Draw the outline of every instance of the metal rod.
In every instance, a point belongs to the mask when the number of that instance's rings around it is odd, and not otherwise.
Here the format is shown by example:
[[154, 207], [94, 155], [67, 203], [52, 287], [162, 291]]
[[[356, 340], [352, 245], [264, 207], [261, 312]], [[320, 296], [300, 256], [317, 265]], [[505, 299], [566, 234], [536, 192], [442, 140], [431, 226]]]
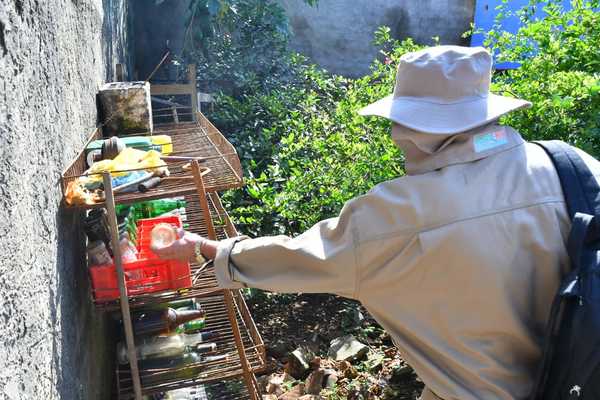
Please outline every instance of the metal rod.
[[234, 336], [235, 341], [242, 368], [244, 380], [251, 396], [252, 400], [258, 400], [256, 393], [257, 384], [254, 376], [251, 371], [251, 368], [248, 362], [236, 317], [235, 312], [236, 307], [230, 290], [223, 290], [227, 312]]
[[155, 73], [162, 65], [163, 63], [167, 58], [170, 54], [170, 50], [167, 50], [163, 57], [150, 74], [145, 81], [145, 82], [149, 82], [152, 77]]
[[213, 240], [217, 240], [216, 232], [214, 226], [211, 215], [207, 199], [207, 196], [200, 167], [198, 161], [194, 160], [191, 165], [198, 194], [200, 206], [205, 220], [209, 239]]
[[[223, 290], [224, 297], [228, 316], [234, 336], [236, 346], [241, 363], [244, 380], [251, 396], [252, 400], [258, 400], [256, 390], [257, 384], [247, 359], [239, 327], [236, 316], [236, 307], [230, 290]], [[198, 161], [192, 161], [192, 168], [198, 193], [200, 205], [205, 218], [208, 231], [208, 238], [212, 240], [217, 240], [208, 203], [207, 195], [204, 186], [203, 179]]]
[[121, 257], [121, 253], [119, 243], [119, 236], [116, 216], [114, 196], [112, 188], [112, 178], [109, 172], [103, 173], [103, 179], [106, 202], [106, 206], [111, 237], [111, 245], [114, 257], [114, 263], [116, 267], [118, 284], [119, 284], [120, 302], [128, 356], [132, 375], [134, 390], [136, 400], [142, 400], [141, 384], [137, 362], [133, 332], [125, 279]]

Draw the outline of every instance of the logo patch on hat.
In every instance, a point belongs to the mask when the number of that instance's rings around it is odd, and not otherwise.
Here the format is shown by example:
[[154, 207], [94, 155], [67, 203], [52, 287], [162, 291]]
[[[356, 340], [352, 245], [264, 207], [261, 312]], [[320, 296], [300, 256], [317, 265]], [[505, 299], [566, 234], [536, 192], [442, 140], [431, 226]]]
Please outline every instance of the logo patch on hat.
[[477, 153], [484, 152], [490, 150], [508, 143], [506, 132], [502, 129], [494, 132], [484, 133], [473, 136], [474, 151]]

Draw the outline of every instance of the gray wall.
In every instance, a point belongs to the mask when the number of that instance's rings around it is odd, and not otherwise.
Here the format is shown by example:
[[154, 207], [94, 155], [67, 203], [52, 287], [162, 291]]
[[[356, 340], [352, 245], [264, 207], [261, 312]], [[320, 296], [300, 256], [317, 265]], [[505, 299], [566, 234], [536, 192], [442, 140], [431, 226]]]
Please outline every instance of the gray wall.
[[319, 0], [318, 7], [311, 7], [298, 0], [278, 0], [286, 9], [294, 35], [291, 45], [294, 49], [306, 55], [313, 61], [331, 72], [352, 77], [360, 76], [368, 73], [370, 64], [377, 55], [377, 50], [372, 44], [374, 31], [380, 26], [387, 25], [392, 29], [393, 36], [397, 38], [413, 37], [418, 43], [429, 44], [433, 36], [439, 36], [441, 44], [462, 44], [461, 34], [468, 30], [473, 19], [474, 0]]
[[66, 212], [59, 207], [60, 200], [59, 177], [62, 170], [82, 146], [85, 138], [96, 126], [96, 109], [95, 94], [100, 85], [112, 79], [115, 62], [127, 62], [127, 0], [0, 0], [0, 354], [0, 399], [109, 399], [112, 382], [112, 347], [107, 338], [108, 319], [91, 307], [78, 214]]
[[[130, 0], [135, 18], [134, 28], [135, 42], [134, 56], [135, 62], [134, 69], [135, 79], [144, 80], [149, 76], [161, 60], [166, 52], [168, 40], [171, 56], [153, 76], [153, 81], [165, 80], [174, 81], [177, 76], [169, 66], [169, 59], [178, 59], [182, 54], [186, 28], [186, 21], [190, 0], [165, 0], [156, 6], [154, 1], [144, 0]], [[187, 78], [184, 73], [182, 79]]]

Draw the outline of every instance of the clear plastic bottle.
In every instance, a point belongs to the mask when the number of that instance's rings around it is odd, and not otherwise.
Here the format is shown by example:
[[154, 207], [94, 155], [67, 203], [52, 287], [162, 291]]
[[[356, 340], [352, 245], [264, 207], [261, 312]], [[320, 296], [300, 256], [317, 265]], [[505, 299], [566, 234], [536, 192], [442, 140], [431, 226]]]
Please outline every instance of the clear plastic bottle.
[[128, 234], [124, 233], [120, 238], [121, 259], [123, 263], [129, 263], [134, 262], [138, 260], [138, 252], [136, 248], [130, 240]]
[[177, 232], [175, 227], [170, 224], [164, 223], [159, 223], [152, 228], [151, 235], [151, 247], [160, 248], [168, 246], [174, 242], [177, 238]]

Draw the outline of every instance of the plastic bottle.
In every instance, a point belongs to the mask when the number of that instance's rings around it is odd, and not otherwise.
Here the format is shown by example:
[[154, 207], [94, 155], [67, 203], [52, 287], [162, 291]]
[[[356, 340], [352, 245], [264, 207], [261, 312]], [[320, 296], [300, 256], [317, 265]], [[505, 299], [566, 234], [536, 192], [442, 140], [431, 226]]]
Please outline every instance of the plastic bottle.
[[186, 204], [185, 200], [179, 199], [161, 199], [159, 200], [155, 200], [142, 203], [145, 210], [146, 218], [151, 218], [159, 216], [175, 209], [181, 208], [185, 208]]
[[167, 246], [171, 244], [177, 240], [177, 231], [175, 227], [170, 224], [164, 223], [159, 223], [152, 228], [151, 235], [151, 247], [160, 248]]
[[160, 148], [158, 149], [162, 154], [167, 155], [173, 152], [173, 148], [172, 141], [171, 137], [168, 135], [154, 135], [150, 137], [152, 141], [152, 144]]
[[178, 326], [175, 330], [175, 332], [180, 333], [184, 333], [188, 334], [197, 332], [205, 328], [206, 326], [205, 319], [203, 318], [199, 318], [201, 319], [197, 319], [190, 321]]
[[164, 303], [160, 303], [151, 305], [148, 307], [153, 310], [163, 310], [169, 308], [174, 309], [178, 311], [195, 310], [202, 310], [201, 305], [197, 302], [196, 298], [190, 298], [186, 299], [174, 300]]
[[[169, 198], [135, 203], [127, 207], [132, 207], [132, 212], [136, 220], [141, 219], [158, 217], [175, 209], [181, 208], [185, 208], [186, 202], [180, 197], [176, 198]], [[117, 206], [117, 211], [122, 207], [126, 207], [124, 206]]]
[[158, 216], [161, 216], [159, 217], [175, 216], [179, 216], [182, 222], [186, 221], [187, 219], [186, 211], [185, 207], [181, 207], [181, 208], [174, 209]]
[[185, 334], [181, 335], [184, 342], [187, 346], [192, 346], [196, 345], [200, 343], [205, 343], [211, 340], [213, 340], [219, 337], [219, 333], [212, 331], [206, 331], [190, 334]]
[[180, 389], [171, 390], [165, 393], [163, 400], [205, 400], [208, 398], [205, 389], [203, 385], [198, 385], [200, 386], [182, 388]]
[[138, 260], [138, 252], [134, 245], [131, 242], [127, 233], [125, 233], [121, 236], [120, 241], [121, 259], [123, 263], [129, 263], [134, 262]]
[[97, 240], [88, 244], [87, 249], [88, 260], [90, 267], [104, 265], [108, 264], [112, 264], [112, 259], [103, 241]]

